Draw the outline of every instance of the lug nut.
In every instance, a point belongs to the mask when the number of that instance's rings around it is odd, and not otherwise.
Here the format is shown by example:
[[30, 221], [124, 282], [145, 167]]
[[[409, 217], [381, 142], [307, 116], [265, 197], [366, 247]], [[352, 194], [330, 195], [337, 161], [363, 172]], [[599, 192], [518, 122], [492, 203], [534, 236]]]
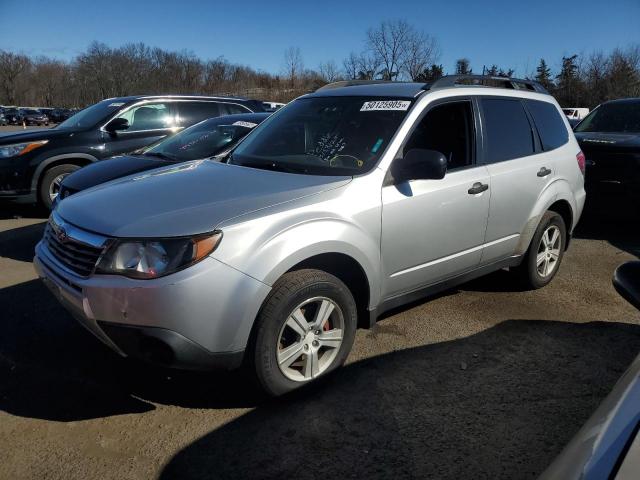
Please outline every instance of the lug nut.
[[304, 348], [305, 351], [309, 349], [309, 347], [307, 343], [306, 345], [305, 343]]
[[313, 346], [316, 347], [320, 344], [319, 343], [317, 340], [314, 340], [312, 343]]

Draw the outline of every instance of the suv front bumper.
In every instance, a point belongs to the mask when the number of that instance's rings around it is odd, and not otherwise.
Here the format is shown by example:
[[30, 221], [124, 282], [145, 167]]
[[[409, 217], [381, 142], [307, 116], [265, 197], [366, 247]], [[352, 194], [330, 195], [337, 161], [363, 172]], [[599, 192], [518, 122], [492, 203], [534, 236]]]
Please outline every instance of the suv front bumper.
[[34, 266], [40, 278], [77, 321], [113, 350], [124, 356], [130, 356], [164, 366], [189, 369], [234, 368], [240, 366], [255, 318], [270, 287], [212, 258], [208, 258], [191, 267], [165, 277], [151, 280], [137, 280], [115, 275], [94, 275], [84, 279], [69, 272], [52, 257], [41, 241], [37, 246]]

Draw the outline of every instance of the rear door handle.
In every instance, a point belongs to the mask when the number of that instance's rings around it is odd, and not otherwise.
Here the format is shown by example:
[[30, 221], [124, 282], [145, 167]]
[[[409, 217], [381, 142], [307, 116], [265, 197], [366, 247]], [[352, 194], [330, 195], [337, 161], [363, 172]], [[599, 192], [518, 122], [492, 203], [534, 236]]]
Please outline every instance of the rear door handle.
[[549, 169], [545, 167], [543, 167], [538, 171], [537, 176], [539, 177], [543, 177], [547, 176], [553, 172]]
[[468, 193], [473, 195], [481, 193], [485, 191], [489, 188], [489, 185], [478, 182], [475, 182], [472, 187], [468, 189]]

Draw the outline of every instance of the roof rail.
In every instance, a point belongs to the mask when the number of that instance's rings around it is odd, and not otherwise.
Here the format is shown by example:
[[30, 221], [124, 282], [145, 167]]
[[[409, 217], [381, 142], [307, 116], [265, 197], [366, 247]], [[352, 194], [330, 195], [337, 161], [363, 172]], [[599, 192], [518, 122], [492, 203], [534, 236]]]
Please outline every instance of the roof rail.
[[374, 84], [395, 83], [399, 83], [385, 80], [344, 80], [330, 83], [319, 88], [315, 92], [320, 91], [333, 89], [338, 88], [351, 86], [366, 85]]
[[484, 75], [450, 75], [444, 76], [429, 84], [425, 84], [424, 88], [428, 90], [439, 88], [453, 87], [459, 85], [463, 86], [467, 85], [493, 87], [510, 89], [525, 90], [548, 94], [549, 92], [539, 83], [532, 80]]

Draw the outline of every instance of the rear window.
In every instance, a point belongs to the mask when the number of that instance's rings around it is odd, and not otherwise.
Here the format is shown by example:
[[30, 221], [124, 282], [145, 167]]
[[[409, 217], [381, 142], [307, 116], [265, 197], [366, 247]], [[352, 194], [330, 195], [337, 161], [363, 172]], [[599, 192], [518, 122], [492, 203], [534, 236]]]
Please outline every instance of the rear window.
[[534, 144], [531, 126], [521, 101], [517, 99], [485, 98], [481, 100], [486, 134], [485, 163], [493, 163], [528, 156], [534, 154]]
[[540, 137], [543, 149], [547, 151], [557, 148], [567, 143], [569, 138], [567, 129], [557, 109], [553, 104], [546, 102], [534, 100], [525, 100], [526, 105], [533, 118]]

